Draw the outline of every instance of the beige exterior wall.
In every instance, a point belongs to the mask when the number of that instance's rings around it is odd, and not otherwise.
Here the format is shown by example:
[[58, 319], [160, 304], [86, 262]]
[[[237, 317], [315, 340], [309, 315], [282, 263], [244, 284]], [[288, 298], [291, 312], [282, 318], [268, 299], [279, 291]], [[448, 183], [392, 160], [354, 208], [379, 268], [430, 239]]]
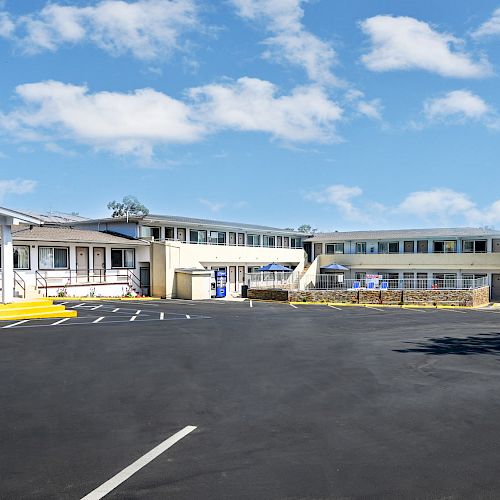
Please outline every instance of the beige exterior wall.
[[192, 300], [201, 300], [210, 298], [210, 293], [211, 273], [207, 271], [195, 270], [177, 270], [175, 274], [176, 288], [176, 294], [177, 298]]
[[248, 266], [261, 266], [273, 262], [295, 265], [299, 270], [304, 268], [305, 252], [301, 249], [256, 247], [195, 244], [182, 243], [177, 241], [166, 241], [164, 242], [151, 242], [151, 269], [152, 291], [153, 296], [158, 297], [175, 298], [179, 296], [178, 288], [179, 283], [176, 279], [176, 269], [184, 269], [188, 268], [201, 269], [220, 266], [245, 266], [245, 273]]

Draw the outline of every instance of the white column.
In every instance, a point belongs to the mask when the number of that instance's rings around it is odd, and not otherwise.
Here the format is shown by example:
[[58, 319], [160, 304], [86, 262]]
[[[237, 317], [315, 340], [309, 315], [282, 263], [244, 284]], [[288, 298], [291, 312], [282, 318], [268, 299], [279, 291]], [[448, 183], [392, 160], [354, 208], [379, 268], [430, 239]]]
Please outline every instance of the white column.
[[1, 227], [1, 256], [2, 278], [2, 303], [9, 303], [13, 302], [14, 276], [14, 263], [13, 254], [12, 233], [10, 225], [2, 224]]

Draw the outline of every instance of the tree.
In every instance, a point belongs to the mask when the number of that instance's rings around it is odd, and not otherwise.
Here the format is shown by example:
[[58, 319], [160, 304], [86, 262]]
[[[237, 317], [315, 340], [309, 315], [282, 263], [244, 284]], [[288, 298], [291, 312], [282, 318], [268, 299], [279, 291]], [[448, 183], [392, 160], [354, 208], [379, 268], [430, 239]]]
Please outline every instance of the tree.
[[313, 229], [311, 225], [305, 224], [302, 225], [297, 228], [298, 233], [299, 232], [313, 234], [317, 231], [317, 229]]
[[118, 202], [114, 200], [108, 203], [107, 208], [113, 211], [111, 216], [114, 218], [118, 217], [133, 216], [144, 216], [149, 214], [149, 210], [134, 196], [128, 195], [123, 198], [122, 202]]

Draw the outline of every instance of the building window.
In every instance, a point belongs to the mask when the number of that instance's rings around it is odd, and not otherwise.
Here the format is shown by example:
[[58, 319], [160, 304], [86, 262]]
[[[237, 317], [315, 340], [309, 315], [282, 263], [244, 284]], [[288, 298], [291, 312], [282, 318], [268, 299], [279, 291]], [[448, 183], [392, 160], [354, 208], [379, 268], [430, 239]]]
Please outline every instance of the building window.
[[378, 253], [384, 253], [382, 254], [393, 253], [399, 253], [399, 242], [379, 242], [378, 245]]
[[278, 248], [282, 248], [283, 244], [283, 240], [282, 236], [277, 236], [276, 241], [277, 239], [276, 245]]
[[332, 244], [326, 244], [326, 253], [329, 254], [343, 254], [344, 252], [344, 243], [334, 243]]
[[382, 280], [387, 282], [389, 288], [395, 289], [399, 288], [399, 273], [383, 273], [382, 276]]
[[161, 238], [161, 227], [141, 226], [140, 231], [141, 238], [152, 238], [155, 240], [160, 240]]
[[274, 236], [270, 236], [264, 235], [263, 238], [263, 246], [266, 247], [275, 247], [275, 238]]
[[291, 248], [296, 248], [294, 249], [301, 248], [302, 248], [302, 242], [301, 238], [293, 238], [292, 236], [291, 241]]
[[456, 281], [457, 275], [454, 273], [433, 273], [433, 288], [444, 289], [456, 288]]
[[290, 244], [290, 238], [288, 237], [284, 237], [283, 240], [283, 247], [285, 248], [289, 248]]
[[414, 241], [405, 241], [404, 244], [404, 253], [414, 253]]
[[355, 281], [361, 282], [360, 283], [361, 286], [365, 286], [366, 274], [366, 272], [355, 272]]
[[212, 244], [221, 245], [225, 245], [226, 243], [226, 234], [225, 232], [211, 231], [210, 234], [210, 243]]
[[[13, 251], [14, 269], [24, 270], [30, 269], [30, 250], [29, 246], [21, 246], [13, 245]], [[1, 256], [1, 251], [0, 254]], [[1, 264], [0, 267], [1, 269]]]
[[247, 237], [247, 242], [248, 246], [255, 247], [261, 246], [260, 245], [260, 235], [248, 234]]
[[111, 268], [135, 268], [135, 249], [111, 249]]
[[427, 289], [428, 285], [427, 280], [428, 280], [428, 276], [427, 273], [418, 272], [417, 275], [417, 285], [416, 287], [420, 289]]
[[366, 254], [366, 242], [356, 242], [355, 247], [355, 253], [358, 254]]
[[434, 253], [456, 253], [457, 249], [457, 242], [454, 240], [446, 240], [444, 241], [435, 241], [433, 242], [434, 246]]
[[172, 227], [165, 227], [165, 239], [168, 240], [174, 240], [175, 236], [174, 235], [174, 228]]
[[42, 270], [63, 269], [68, 269], [69, 257], [68, 259], [69, 249], [65, 247], [39, 247], [39, 263], [38, 267]]
[[403, 288], [414, 288], [414, 273], [410, 272], [404, 272], [403, 275]]
[[190, 230], [190, 243], [199, 244], [206, 244], [207, 242], [207, 231], [205, 230]]
[[487, 241], [485, 240], [465, 240], [462, 244], [462, 251], [465, 253], [486, 253], [487, 251]]
[[417, 243], [417, 253], [428, 253], [428, 241], [426, 240], [418, 240]]

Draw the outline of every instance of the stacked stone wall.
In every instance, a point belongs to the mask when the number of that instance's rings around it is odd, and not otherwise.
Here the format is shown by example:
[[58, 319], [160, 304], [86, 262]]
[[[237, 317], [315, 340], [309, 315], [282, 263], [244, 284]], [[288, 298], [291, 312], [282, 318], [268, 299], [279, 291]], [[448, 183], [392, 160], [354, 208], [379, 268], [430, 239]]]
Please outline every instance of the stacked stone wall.
[[358, 303], [358, 292], [351, 290], [310, 290], [306, 291], [291, 291], [289, 294], [289, 300], [292, 302], [322, 302], [345, 303]]
[[270, 289], [249, 289], [247, 295], [249, 299], [254, 299], [278, 301], [289, 301], [288, 291], [284, 290]]

